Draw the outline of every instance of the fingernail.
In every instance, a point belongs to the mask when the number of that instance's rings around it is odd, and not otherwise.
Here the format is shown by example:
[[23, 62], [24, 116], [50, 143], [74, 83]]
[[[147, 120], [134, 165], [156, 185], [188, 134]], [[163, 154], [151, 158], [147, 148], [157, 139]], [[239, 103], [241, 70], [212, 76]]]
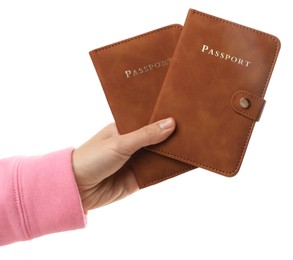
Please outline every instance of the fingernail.
[[170, 128], [174, 127], [174, 120], [171, 118], [166, 118], [168, 119], [161, 120], [159, 123], [160, 128], [164, 130], [170, 129]]

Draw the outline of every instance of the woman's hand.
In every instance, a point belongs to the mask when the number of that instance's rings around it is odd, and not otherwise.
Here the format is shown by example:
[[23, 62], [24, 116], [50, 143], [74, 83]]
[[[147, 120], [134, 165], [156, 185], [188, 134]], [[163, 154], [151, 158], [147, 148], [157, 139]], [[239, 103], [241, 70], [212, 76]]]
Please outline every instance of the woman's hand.
[[171, 135], [175, 128], [175, 122], [173, 118], [169, 118], [153, 123], [133, 132], [123, 135], [119, 135], [118, 131], [115, 124], [111, 124], [107, 126], [99, 132], [92, 138], [74, 151], [72, 157], [73, 163], [73, 167], [83, 206], [85, 211], [106, 205], [129, 195], [139, 189], [132, 169], [131, 164], [125, 164], [131, 156], [134, 153], [141, 148], [147, 146], [161, 142]]

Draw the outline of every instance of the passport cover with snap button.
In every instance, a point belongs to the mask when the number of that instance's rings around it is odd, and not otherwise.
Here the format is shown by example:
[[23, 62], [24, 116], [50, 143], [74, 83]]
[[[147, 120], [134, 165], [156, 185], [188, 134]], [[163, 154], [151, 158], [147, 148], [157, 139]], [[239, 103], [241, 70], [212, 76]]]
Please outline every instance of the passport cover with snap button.
[[[90, 56], [94, 65], [113, 116], [120, 134], [124, 134], [135, 130], [147, 125], [160, 91], [167, 71], [170, 65], [175, 47], [182, 29], [182, 25], [174, 24], [169, 26], [164, 27], [112, 44], [90, 51]], [[195, 168], [194, 166], [176, 160], [144, 149], [142, 149], [133, 155], [128, 164], [134, 171], [139, 187], [143, 188], [160, 182]]]
[[147, 148], [162, 155], [227, 176], [234, 176], [239, 170], [244, 156], [256, 121], [258, 121], [264, 106], [264, 97], [280, 48], [280, 41], [275, 36], [227, 20], [194, 10], [190, 9], [187, 16], [170, 65], [151, 117], [150, 122], [171, 116], [175, 118], [177, 123], [176, 132], [165, 142]]

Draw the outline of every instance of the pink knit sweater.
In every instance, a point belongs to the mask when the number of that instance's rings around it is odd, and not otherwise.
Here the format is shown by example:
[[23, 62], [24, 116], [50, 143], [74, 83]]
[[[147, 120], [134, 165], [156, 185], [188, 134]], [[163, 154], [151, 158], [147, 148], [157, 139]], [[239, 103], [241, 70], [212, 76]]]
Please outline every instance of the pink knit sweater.
[[78, 190], [72, 169], [71, 157], [72, 149], [68, 149], [41, 156], [31, 157], [16, 157], [0, 160], [0, 246], [18, 241], [32, 239], [46, 234], [81, 228], [85, 227], [85, 216], [82, 207]]

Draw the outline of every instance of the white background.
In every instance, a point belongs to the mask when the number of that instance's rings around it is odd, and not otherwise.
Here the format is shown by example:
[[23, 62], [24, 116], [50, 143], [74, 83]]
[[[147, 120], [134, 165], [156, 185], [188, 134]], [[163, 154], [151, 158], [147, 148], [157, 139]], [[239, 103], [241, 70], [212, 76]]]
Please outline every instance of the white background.
[[261, 121], [257, 123], [240, 171], [236, 177], [228, 178], [200, 169], [195, 170], [141, 191], [123, 200], [89, 213], [87, 229], [49, 235], [27, 242], [21, 242], [0, 248], [0, 259], [120, 259], [226, 259], [293, 259], [293, 215], [292, 124], [293, 101], [292, 80], [293, 43], [292, 36], [292, 13], [287, 0], [271, 1], [234, 1], [230, 0], [216, 1], [172, 1], [153, 0], [143, 1], [118, 0], [96, 1], [63, 1], [1, 0], [0, 5], [0, 158], [16, 155], [42, 154], [70, 146], [78, 146], [113, 120], [98, 79], [88, 54], [90, 50], [173, 23], [184, 23], [188, 9], [192, 8], [270, 33], [280, 38], [282, 47], [266, 96], [267, 103]]

